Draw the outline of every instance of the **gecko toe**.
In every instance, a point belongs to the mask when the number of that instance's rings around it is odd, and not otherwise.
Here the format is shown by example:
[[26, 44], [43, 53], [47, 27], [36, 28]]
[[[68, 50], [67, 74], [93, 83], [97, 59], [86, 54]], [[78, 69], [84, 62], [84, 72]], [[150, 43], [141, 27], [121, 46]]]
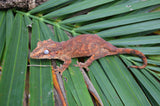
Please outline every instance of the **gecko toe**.
[[77, 64], [74, 64], [75, 67], [81, 67], [81, 65], [82, 63], [77, 61]]
[[87, 67], [84, 68], [88, 71], [89, 71], [89, 68]]
[[81, 63], [77, 61], [77, 64]]
[[63, 72], [59, 72], [62, 77]]
[[88, 65], [87, 67], [86, 64], [81, 62], [78, 62], [77, 60], [77, 64], [74, 64], [75, 67], [84, 68], [88, 71], [89, 71]]

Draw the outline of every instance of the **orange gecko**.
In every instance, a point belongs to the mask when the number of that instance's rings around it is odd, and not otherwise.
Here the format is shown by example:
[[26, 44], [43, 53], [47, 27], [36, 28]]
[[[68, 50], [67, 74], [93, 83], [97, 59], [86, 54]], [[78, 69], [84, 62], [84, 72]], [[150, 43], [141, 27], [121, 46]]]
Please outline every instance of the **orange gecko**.
[[137, 68], [141, 69], [146, 67], [147, 65], [147, 60], [144, 54], [141, 52], [137, 50], [126, 48], [118, 48], [114, 46], [97, 35], [88, 34], [84, 34], [72, 38], [66, 41], [60, 42], [55, 42], [50, 39], [48, 40], [40, 41], [37, 43], [37, 47], [31, 52], [30, 57], [34, 59], [58, 59], [64, 61], [64, 64], [59, 67], [57, 65], [57, 68], [55, 70], [61, 73], [61, 75], [70, 64], [71, 62], [71, 58], [80, 57], [86, 57], [90, 56], [90, 57], [85, 63], [77, 62], [77, 65], [74, 65], [82, 68], [84, 68], [89, 71], [88, 66], [95, 60], [109, 55], [124, 54], [134, 54], [138, 56], [142, 59], [144, 64], [141, 66], [129, 66], [133, 68]]

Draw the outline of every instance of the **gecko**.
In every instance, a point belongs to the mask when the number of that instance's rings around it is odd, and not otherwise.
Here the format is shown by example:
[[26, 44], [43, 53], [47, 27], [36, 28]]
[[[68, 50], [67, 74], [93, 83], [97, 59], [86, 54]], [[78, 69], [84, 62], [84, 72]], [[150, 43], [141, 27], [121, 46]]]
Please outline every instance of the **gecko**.
[[137, 68], [141, 69], [146, 67], [147, 65], [147, 59], [145, 55], [141, 52], [137, 50], [128, 48], [118, 48], [110, 43], [106, 41], [97, 35], [95, 34], [83, 34], [72, 38], [66, 41], [58, 42], [53, 41], [50, 39], [42, 41], [40, 41], [37, 43], [37, 47], [30, 53], [30, 57], [33, 59], [57, 59], [63, 61], [64, 61], [63, 65], [57, 66], [55, 70], [55, 71], [60, 73], [62, 76], [62, 73], [69, 67], [72, 58], [81, 57], [88, 57], [90, 58], [83, 63], [77, 61], [76, 67], [85, 68], [88, 72], [89, 70], [88, 66], [90, 66], [93, 61], [103, 57], [111, 55], [124, 54], [131, 54], [139, 56], [142, 60], [143, 61], [143, 65], [141, 66], [128, 66], [132, 68]]

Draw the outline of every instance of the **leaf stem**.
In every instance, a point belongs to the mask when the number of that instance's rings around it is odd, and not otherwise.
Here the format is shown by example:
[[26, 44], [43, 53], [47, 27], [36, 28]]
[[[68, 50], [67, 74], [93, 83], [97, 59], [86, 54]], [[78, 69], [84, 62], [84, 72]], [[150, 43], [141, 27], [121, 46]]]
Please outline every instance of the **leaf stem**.
[[79, 34], [77, 33], [73, 30], [71, 30], [61, 26], [59, 23], [47, 20], [41, 17], [39, 17], [32, 15], [29, 13], [21, 12], [23, 11], [14, 10], [15, 12], [20, 14], [25, 15], [32, 18], [37, 19], [37, 20], [42, 21], [46, 23], [50, 24], [54, 26], [59, 27], [64, 30], [69, 32], [73, 34]]

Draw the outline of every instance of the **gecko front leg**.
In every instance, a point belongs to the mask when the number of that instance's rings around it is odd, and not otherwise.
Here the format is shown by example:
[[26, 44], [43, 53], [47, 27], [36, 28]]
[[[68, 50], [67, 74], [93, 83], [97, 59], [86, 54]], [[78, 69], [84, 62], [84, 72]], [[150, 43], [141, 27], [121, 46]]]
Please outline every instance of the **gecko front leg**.
[[56, 71], [60, 73], [61, 76], [66, 69], [67, 67], [68, 69], [68, 65], [69, 66], [71, 62], [71, 58], [68, 58], [64, 57], [63, 56], [62, 61], [64, 61], [64, 64], [62, 65], [59, 66], [61, 67], [57, 66], [55, 70]]

